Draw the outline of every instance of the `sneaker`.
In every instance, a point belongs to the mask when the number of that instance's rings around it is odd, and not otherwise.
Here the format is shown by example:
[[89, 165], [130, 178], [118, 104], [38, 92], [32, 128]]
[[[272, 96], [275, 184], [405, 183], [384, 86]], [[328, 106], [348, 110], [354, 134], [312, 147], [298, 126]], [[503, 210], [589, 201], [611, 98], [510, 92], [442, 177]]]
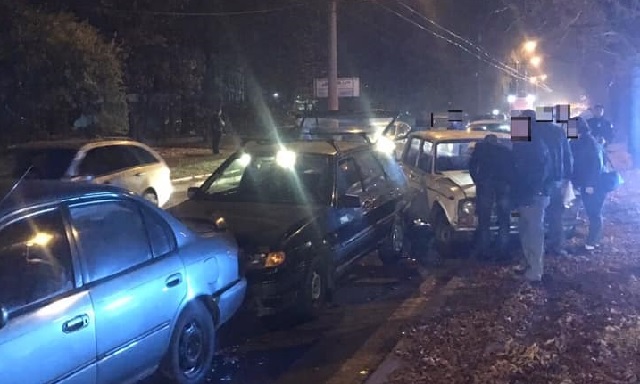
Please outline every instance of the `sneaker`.
[[596, 246], [591, 244], [585, 244], [585, 248], [588, 252], [589, 251], [595, 250]]

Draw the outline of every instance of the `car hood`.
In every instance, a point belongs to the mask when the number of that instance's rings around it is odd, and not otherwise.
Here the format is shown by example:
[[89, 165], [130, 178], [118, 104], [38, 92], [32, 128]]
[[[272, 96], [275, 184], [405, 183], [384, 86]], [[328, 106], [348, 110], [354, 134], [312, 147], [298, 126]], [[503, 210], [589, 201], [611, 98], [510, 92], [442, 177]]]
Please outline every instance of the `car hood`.
[[310, 221], [319, 214], [321, 208], [305, 206], [247, 203], [226, 203], [192, 200], [188, 200], [170, 209], [171, 213], [188, 224], [189, 219], [207, 219], [213, 222], [216, 218], [223, 217], [229, 228], [235, 236], [240, 247], [262, 247], [275, 247], [289, 234]]
[[470, 199], [475, 198], [476, 194], [476, 188], [472, 178], [468, 171], [451, 171], [449, 172], [443, 172], [443, 176], [456, 186], [458, 190], [457, 194], [460, 194], [459, 198], [465, 198]]

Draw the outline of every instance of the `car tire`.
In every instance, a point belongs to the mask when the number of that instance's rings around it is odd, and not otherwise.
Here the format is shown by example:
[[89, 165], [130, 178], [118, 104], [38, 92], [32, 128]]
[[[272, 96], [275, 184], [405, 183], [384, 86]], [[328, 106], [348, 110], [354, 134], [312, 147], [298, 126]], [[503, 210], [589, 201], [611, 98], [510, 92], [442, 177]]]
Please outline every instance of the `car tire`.
[[448, 221], [445, 214], [440, 208], [435, 216], [434, 225], [434, 238], [433, 245], [441, 258], [446, 258], [452, 255], [453, 251], [453, 228]]
[[203, 304], [197, 301], [192, 301], [181, 313], [172, 333], [169, 349], [163, 362], [161, 370], [163, 374], [173, 382], [179, 384], [197, 384], [204, 383], [207, 376], [212, 368], [215, 351], [215, 326], [212, 315]]
[[153, 189], [147, 189], [142, 195], [142, 197], [146, 200], [150, 202], [156, 206], [160, 205], [159, 204], [157, 195]]
[[410, 244], [407, 230], [407, 226], [402, 216], [400, 215], [396, 215], [389, 235], [382, 245], [378, 248], [378, 255], [383, 264], [388, 266], [392, 266], [397, 264], [409, 250]]
[[298, 304], [295, 308], [299, 320], [303, 321], [317, 318], [327, 302], [328, 284], [328, 273], [326, 263], [319, 257], [314, 257], [308, 268], [303, 281], [303, 285], [300, 290], [300, 295], [298, 299]]

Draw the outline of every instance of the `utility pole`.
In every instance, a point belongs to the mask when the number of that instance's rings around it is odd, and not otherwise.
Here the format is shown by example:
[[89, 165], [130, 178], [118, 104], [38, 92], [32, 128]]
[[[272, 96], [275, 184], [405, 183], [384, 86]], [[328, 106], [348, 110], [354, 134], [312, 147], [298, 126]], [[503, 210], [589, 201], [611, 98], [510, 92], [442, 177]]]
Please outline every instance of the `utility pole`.
[[335, 111], [339, 110], [339, 106], [337, 84], [338, 80], [337, 67], [337, 0], [330, 0], [329, 9], [329, 33], [328, 78], [328, 109], [331, 111]]

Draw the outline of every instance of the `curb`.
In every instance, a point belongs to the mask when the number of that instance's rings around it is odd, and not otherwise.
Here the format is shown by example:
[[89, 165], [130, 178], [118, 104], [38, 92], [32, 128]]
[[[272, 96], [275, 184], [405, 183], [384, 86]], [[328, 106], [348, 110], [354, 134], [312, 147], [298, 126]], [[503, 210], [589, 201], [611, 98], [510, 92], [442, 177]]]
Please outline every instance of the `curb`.
[[184, 177], [180, 178], [172, 179], [171, 182], [174, 183], [181, 183], [190, 181], [199, 180], [207, 178], [211, 174], [205, 174], [201, 175], [197, 175]]

